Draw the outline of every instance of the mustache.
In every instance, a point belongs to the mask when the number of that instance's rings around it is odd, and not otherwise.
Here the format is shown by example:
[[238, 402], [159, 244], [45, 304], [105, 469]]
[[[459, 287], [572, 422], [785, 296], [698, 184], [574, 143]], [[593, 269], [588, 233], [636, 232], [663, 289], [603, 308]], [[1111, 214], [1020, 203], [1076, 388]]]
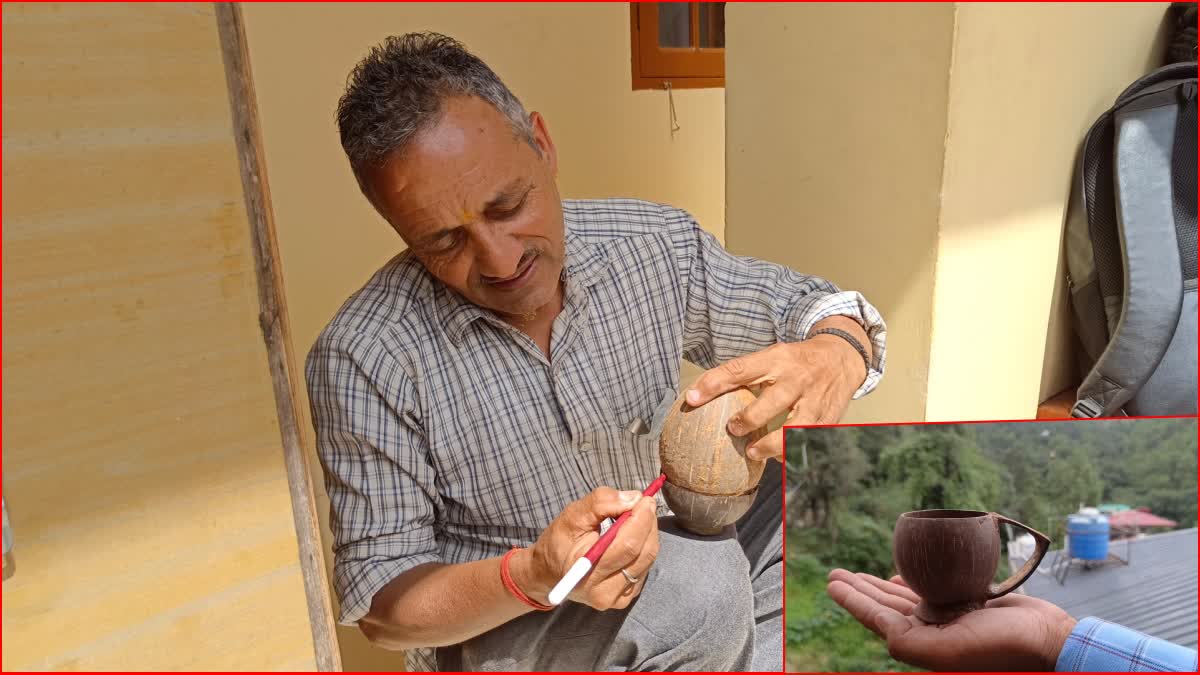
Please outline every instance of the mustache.
[[515, 269], [513, 274], [507, 277], [492, 277], [481, 274], [481, 278], [486, 282], [501, 282], [512, 278], [518, 275], [537, 257], [543, 253], [539, 247], [529, 247], [522, 255]]

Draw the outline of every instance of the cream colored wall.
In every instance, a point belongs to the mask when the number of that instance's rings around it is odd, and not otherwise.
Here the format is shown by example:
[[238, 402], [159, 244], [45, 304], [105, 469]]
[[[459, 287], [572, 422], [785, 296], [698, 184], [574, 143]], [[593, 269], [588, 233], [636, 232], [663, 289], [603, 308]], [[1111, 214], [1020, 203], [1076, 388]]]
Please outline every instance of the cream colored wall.
[[1073, 383], [1072, 342], [1059, 265], [1061, 232], [1077, 148], [1086, 130], [1127, 84], [1158, 65], [1163, 53], [1156, 37], [1168, 3], [1069, 3], [1055, 4], [963, 3], [959, 4], [949, 105], [949, 124], [939, 232], [927, 420], [1030, 418], [1039, 402]]
[[914, 421], [923, 418], [928, 370], [937, 218], [954, 6], [949, 4], [749, 4], [727, 5], [727, 247], [735, 253], [770, 259], [861, 292], [885, 315], [889, 328], [887, 375], [875, 393], [851, 405], [846, 421]]
[[727, 247], [733, 252], [769, 258], [863, 292], [882, 312], [889, 326], [888, 373], [875, 393], [850, 407], [847, 422], [1033, 418], [1037, 403], [1073, 383], [1072, 339], [1060, 268], [1060, 238], [1076, 150], [1088, 126], [1126, 84], [1156, 66], [1162, 50], [1157, 34], [1167, 3], [758, 4], [729, 5], [727, 24]]
[[[690, 210], [707, 229], [722, 237], [724, 226], [724, 96], [722, 90], [684, 90], [674, 92], [680, 131], [671, 138], [666, 93], [630, 90], [629, 6], [625, 3], [595, 4], [264, 4], [248, 3], [243, 7], [262, 122], [296, 354], [303, 356], [342, 301], [403, 246], [400, 240], [360, 197], [338, 143], [333, 114], [348, 72], [369, 47], [391, 34], [430, 29], [457, 37], [495, 69], [529, 109], [542, 111], [561, 155], [560, 186], [565, 197], [629, 196], [670, 203]], [[388, 669], [399, 663], [396, 655], [369, 647], [354, 628], [342, 628], [339, 633], [346, 669]], [[321, 487], [317, 504], [324, 524], [328, 501]]]
[[5, 4], [3, 8], [3, 325], [4, 494], [15, 535], [15, 575], [3, 582], [3, 670], [312, 670], [315, 663], [272, 388], [257, 316], [255, 276], [214, 11], [211, 4]]

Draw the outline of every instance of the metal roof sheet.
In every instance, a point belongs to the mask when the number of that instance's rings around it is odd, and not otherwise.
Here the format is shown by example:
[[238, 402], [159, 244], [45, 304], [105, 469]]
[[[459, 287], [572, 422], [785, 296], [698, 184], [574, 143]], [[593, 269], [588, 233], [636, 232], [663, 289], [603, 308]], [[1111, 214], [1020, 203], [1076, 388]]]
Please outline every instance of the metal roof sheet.
[[[1038, 570], [1020, 589], [1027, 594], [1047, 600], [1061, 607], [1076, 618], [1095, 616], [1185, 646], [1197, 648], [1198, 597], [1197, 528], [1192, 528], [1147, 536], [1132, 541], [1129, 551], [1129, 566], [1110, 564], [1093, 569], [1072, 568], [1061, 586], [1049, 571], [1056, 551], [1049, 551]], [[1127, 553], [1124, 541], [1110, 544], [1110, 552], [1124, 558]], [[1016, 560], [1017, 567], [1024, 561]]]

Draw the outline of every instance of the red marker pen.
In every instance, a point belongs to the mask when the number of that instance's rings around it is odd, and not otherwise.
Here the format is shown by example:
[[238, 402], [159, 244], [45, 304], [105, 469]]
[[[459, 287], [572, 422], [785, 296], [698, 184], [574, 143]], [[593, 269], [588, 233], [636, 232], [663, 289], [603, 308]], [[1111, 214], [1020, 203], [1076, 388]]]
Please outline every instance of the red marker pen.
[[[559, 605], [587, 574], [601, 557], [616, 536], [617, 532], [623, 523], [628, 520], [633, 511], [627, 511], [619, 516], [613, 524], [568, 571], [548, 595], [549, 604], [555, 606]], [[641, 495], [649, 497], [654, 496], [659, 490], [666, 479], [665, 473], [653, 481]]]

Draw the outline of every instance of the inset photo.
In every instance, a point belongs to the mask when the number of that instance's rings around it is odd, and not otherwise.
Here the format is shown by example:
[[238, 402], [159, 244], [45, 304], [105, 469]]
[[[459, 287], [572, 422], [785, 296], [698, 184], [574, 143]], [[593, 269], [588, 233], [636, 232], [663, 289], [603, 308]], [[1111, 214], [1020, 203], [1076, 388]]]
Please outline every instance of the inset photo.
[[1196, 671], [1197, 658], [1197, 419], [1191, 418], [1097, 420], [1085, 422], [1007, 422], [786, 428], [786, 577], [785, 587], [786, 665], [788, 671], [1114, 671], [1129, 670]]

